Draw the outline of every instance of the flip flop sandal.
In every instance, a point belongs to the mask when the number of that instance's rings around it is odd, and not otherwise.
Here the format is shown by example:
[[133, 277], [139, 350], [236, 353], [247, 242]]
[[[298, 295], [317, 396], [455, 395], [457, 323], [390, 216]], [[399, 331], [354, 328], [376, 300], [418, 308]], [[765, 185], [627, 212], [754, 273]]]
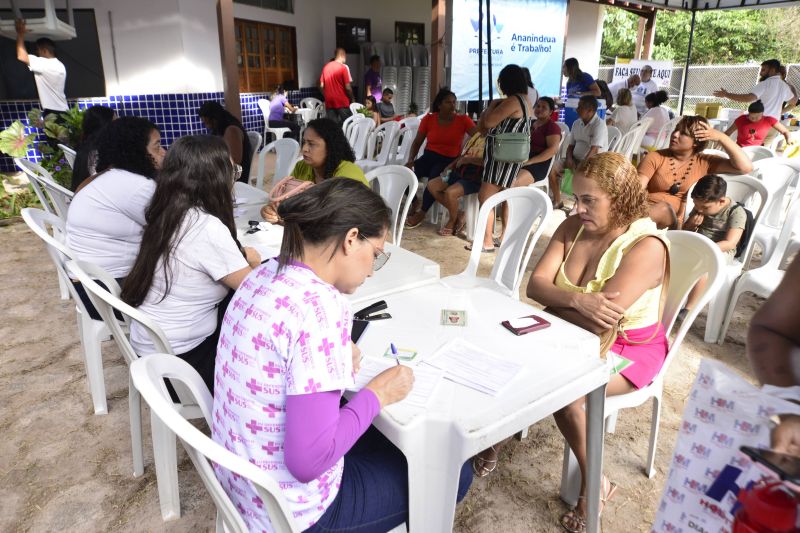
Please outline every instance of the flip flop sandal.
[[585, 533], [586, 529], [586, 522], [585, 518], [580, 516], [575, 510], [570, 510], [563, 514], [558, 523], [567, 531], [571, 533]]
[[456, 221], [453, 231], [453, 234], [456, 235], [460, 234], [465, 229], [466, 225], [466, 217], [465, 212], [461, 211], [457, 214]]
[[424, 219], [424, 216], [420, 221], [414, 224], [411, 223], [407, 220], [405, 223], [405, 227], [408, 229], [413, 229], [418, 227], [423, 223]]
[[[482, 247], [481, 250], [482, 253], [492, 253], [496, 252], [494, 247], [490, 248]], [[472, 251], [472, 244], [470, 244], [464, 246], [465, 250]]]
[[443, 236], [452, 236], [454, 232], [454, 230], [450, 228], [446, 227], [443, 227], [438, 230], [437, 231], [438, 235]]
[[496, 237], [493, 237], [493, 243], [495, 247], [495, 248], [499, 248], [501, 246], [501, 242], [500, 238]]

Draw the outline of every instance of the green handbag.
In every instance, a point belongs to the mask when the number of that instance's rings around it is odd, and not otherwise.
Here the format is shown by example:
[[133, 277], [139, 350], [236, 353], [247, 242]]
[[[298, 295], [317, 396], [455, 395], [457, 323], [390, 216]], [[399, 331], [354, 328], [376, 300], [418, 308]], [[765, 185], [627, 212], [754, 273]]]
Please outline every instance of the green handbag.
[[573, 193], [573, 172], [571, 169], [565, 168], [563, 172], [563, 176], [561, 181], [560, 188], [561, 192], [567, 195], [571, 196]]
[[[529, 159], [530, 147], [530, 133], [529, 132], [509, 132], [492, 135], [492, 157], [495, 161], [511, 163], [523, 163]], [[524, 113], [524, 119], [527, 123], [529, 120], [526, 104], [519, 95], [515, 95], [519, 101]]]

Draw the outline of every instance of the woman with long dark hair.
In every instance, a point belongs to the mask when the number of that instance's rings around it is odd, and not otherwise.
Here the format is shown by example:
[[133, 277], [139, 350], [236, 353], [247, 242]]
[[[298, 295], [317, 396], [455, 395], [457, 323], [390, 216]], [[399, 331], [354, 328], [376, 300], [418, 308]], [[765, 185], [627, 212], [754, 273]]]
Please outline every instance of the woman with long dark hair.
[[[333, 177], [342, 177], [355, 180], [365, 185], [369, 185], [363, 172], [355, 163], [355, 155], [340, 126], [332, 120], [327, 118], [320, 118], [309, 122], [303, 135], [303, 141], [301, 149], [302, 161], [297, 162], [290, 175], [299, 180], [312, 182], [318, 184]], [[273, 223], [279, 220], [275, 204], [270, 203], [262, 208], [261, 214], [264, 219]]]
[[82, 122], [81, 139], [80, 143], [76, 149], [76, 153], [72, 176], [71, 190], [75, 191], [84, 180], [96, 172], [98, 155], [97, 147], [101, 130], [116, 118], [116, 110], [100, 105], [88, 107], [84, 113]]
[[[279, 258], [258, 266], [236, 292], [223, 321], [215, 379], [225, 394], [214, 395], [212, 438], [227, 449], [267, 471], [277, 481], [299, 528], [308, 533], [338, 531], [385, 532], [408, 520], [408, 469], [404, 455], [370, 425], [382, 408], [405, 398], [413, 384], [413, 370], [406, 365], [396, 365], [374, 377], [344, 405], [340, 403], [345, 388], [351, 386], [360, 361], [360, 351], [351, 341], [352, 311], [347, 297], [389, 258], [383, 250], [391, 212], [379, 195], [353, 180], [336, 178], [326, 181], [280, 203], [278, 210], [285, 227]], [[251, 531], [271, 530], [269, 515], [248, 481], [219, 466], [214, 471]], [[462, 468], [457, 499], [463, 498], [471, 481], [469, 466]]]
[[593, 77], [589, 74], [581, 70], [577, 59], [573, 58], [569, 58], [564, 61], [561, 74], [567, 78], [566, 88], [568, 97], [577, 97], [585, 95], [601, 96], [601, 90]]
[[198, 113], [204, 124], [210, 130], [212, 135], [222, 137], [228, 147], [232, 161], [242, 167], [242, 171], [237, 180], [245, 183], [249, 181], [253, 150], [246, 131], [239, 120], [215, 101], [207, 101], [200, 106]]
[[[260, 263], [260, 257], [254, 249], [241, 249], [236, 237], [231, 190], [235, 168], [223, 139], [210, 136], [186, 136], [175, 141], [165, 159], [153, 199], [146, 212], [146, 224], [139, 253], [122, 289], [122, 299], [152, 318], [163, 330], [174, 352], [195, 367], [213, 392], [214, 362], [219, 331], [219, 316], [224, 309], [223, 302], [231, 289], [236, 289], [252, 267]], [[131, 326], [131, 341], [138, 354], [154, 353], [155, 348], [146, 332], [135, 321]]]

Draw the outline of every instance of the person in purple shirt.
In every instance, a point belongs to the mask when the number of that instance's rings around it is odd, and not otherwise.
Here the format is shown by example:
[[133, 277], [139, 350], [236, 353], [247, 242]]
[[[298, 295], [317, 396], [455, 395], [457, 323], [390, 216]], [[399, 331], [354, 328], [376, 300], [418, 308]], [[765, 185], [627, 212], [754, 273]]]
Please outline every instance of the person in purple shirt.
[[300, 125], [296, 122], [284, 120], [284, 114], [286, 111], [293, 113], [297, 108], [290, 103], [286, 97], [284, 87], [278, 84], [270, 102], [269, 126], [275, 128], [280, 128], [285, 127], [291, 130], [290, 136], [296, 140], [299, 140]]
[[[266, 471], [278, 483], [298, 526], [305, 532], [356, 531], [363, 533], [388, 531], [408, 520], [408, 468], [403, 454], [370, 425], [383, 407], [403, 400], [414, 385], [413, 368], [398, 363], [374, 377], [342, 406], [343, 390], [352, 386], [360, 364], [360, 351], [351, 341], [352, 311], [347, 297], [390, 258], [384, 249], [391, 210], [378, 194], [353, 179], [332, 178], [280, 203], [278, 210], [285, 229], [279, 257], [260, 265], [241, 283], [224, 315], [216, 357], [212, 436], [215, 442]], [[267, 511], [250, 482], [216, 465], [214, 472], [251, 531], [272, 531]], [[468, 463], [461, 470], [457, 499], [464, 498], [473, 477]]]
[[380, 101], [382, 97], [382, 80], [380, 74], [380, 57], [377, 55], [373, 55], [370, 59], [370, 68], [365, 75], [365, 94], [373, 96], [378, 101]]

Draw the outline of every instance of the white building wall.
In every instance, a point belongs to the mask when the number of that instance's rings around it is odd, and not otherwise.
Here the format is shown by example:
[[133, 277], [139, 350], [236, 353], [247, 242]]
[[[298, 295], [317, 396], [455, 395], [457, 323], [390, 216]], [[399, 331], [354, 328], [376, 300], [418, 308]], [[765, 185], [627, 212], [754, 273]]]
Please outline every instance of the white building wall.
[[600, 60], [600, 54], [602, 38], [602, 31], [605, 9], [603, 5], [581, 1], [570, 1], [568, 8], [568, 18], [567, 33], [565, 45], [565, 58], [575, 57], [579, 63], [581, 70], [597, 77]]

